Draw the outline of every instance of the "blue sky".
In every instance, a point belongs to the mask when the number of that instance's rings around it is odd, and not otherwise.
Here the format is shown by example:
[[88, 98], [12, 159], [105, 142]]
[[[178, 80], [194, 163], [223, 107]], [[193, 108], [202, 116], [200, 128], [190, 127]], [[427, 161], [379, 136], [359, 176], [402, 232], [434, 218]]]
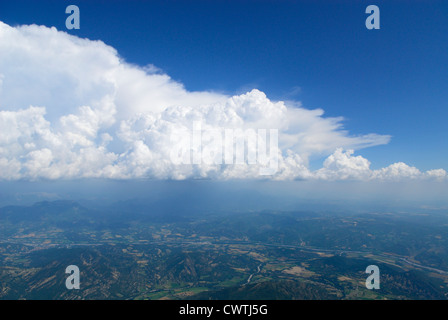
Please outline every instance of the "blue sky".
[[0, 5], [0, 20], [11, 25], [37, 23], [65, 30], [65, 7], [69, 4], [78, 4], [81, 12], [81, 29], [67, 32], [78, 36], [101, 40], [117, 49], [120, 55], [129, 62], [141, 65], [154, 64], [190, 90], [216, 90], [231, 94], [244, 92], [255, 87], [263, 91], [272, 99], [299, 99], [306, 108], [323, 108], [327, 116], [342, 116], [346, 118], [345, 126], [352, 134], [375, 133], [392, 135], [390, 144], [363, 150], [363, 154], [372, 162], [372, 168], [379, 168], [394, 162], [403, 161], [424, 170], [448, 167], [448, 138], [446, 126], [448, 115], [448, 32], [448, 3], [444, 1], [372, 1], [381, 9], [381, 30], [368, 30], [364, 28], [366, 1], [38, 1], [3, 1]]
[[[277, 180], [394, 180], [403, 178], [446, 179], [448, 166], [447, 118], [448, 74], [448, 4], [443, 1], [98, 1], [4, 1], [0, 2], [0, 47], [0, 121], [4, 131], [0, 144], [0, 180], [16, 180], [97, 178], [214, 179], [253, 178], [259, 175], [250, 166], [232, 171], [225, 166], [195, 166], [178, 168], [168, 161], [171, 134], [191, 126], [190, 119], [201, 119], [210, 130], [240, 123], [246, 128], [279, 128], [281, 156]], [[381, 30], [369, 30], [365, 27], [366, 7], [373, 3], [380, 8]], [[67, 30], [65, 7], [76, 4], [81, 11], [81, 30]], [[148, 64], [157, 67], [157, 72], [146, 71]], [[47, 27], [19, 27], [33, 24]]]

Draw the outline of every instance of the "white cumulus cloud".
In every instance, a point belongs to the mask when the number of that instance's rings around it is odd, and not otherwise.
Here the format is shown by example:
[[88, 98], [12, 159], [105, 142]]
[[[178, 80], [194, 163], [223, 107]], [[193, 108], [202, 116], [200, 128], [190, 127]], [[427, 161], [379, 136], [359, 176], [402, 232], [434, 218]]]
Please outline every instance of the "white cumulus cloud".
[[314, 178], [328, 180], [373, 180], [400, 181], [408, 179], [429, 179], [442, 180], [447, 177], [447, 172], [443, 169], [439, 169], [422, 172], [418, 169], [401, 162], [392, 164], [387, 167], [376, 170], [370, 168], [371, 163], [365, 158], [361, 156], [353, 156], [354, 150], [344, 150], [339, 148], [325, 160], [323, 168], [315, 171]]
[[[101, 42], [78, 38], [52, 28], [37, 25], [12, 27], [0, 22], [0, 180], [89, 178], [94, 177], [121, 179], [145, 178], [166, 179], [183, 179], [196, 178], [219, 179], [264, 178], [259, 171], [269, 163], [251, 162], [250, 154], [260, 155], [259, 144], [246, 140], [247, 155], [239, 163], [236, 155], [232, 163], [217, 160], [226, 158], [226, 129], [235, 133], [256, 132], [259, 141], [267, 142], [274, 138], [263, 137], [263, 132], [278, 132], [278, 149], [268, 147], [271, 156], [276, 154], [275, 174], [267, 178], [280, 180], [291, 179], [355, 180], [416, 178], [447, 179], [446, 171], [440, 168], [423, 173], [403, 163], [397, 163], [379, 170], [371, 170], [369, 161], [361, 156], [353, 156], [354, 150], [388, 143], [391, 137], [372, 133], [353, 136], [343, 128], [343, 117], [325, 117], [323, 109], [309, 110], [294, 102], [271, 101], [263, 92], [255, 89], [245, 94], [232, 96], [210, 91], [191, 92], [152, 65], [141, 67], [127, 63], [120, 57], [115, 49]], [[308, 160], [314, 156], [328, 156], [321, 169], [314, 171], [309, 170]], [[192, 132], [195, 124], [201, 124], [201, 147], [197, 148]], [[173, 146], [184, 151], [182, 163], [173, 162]]]

